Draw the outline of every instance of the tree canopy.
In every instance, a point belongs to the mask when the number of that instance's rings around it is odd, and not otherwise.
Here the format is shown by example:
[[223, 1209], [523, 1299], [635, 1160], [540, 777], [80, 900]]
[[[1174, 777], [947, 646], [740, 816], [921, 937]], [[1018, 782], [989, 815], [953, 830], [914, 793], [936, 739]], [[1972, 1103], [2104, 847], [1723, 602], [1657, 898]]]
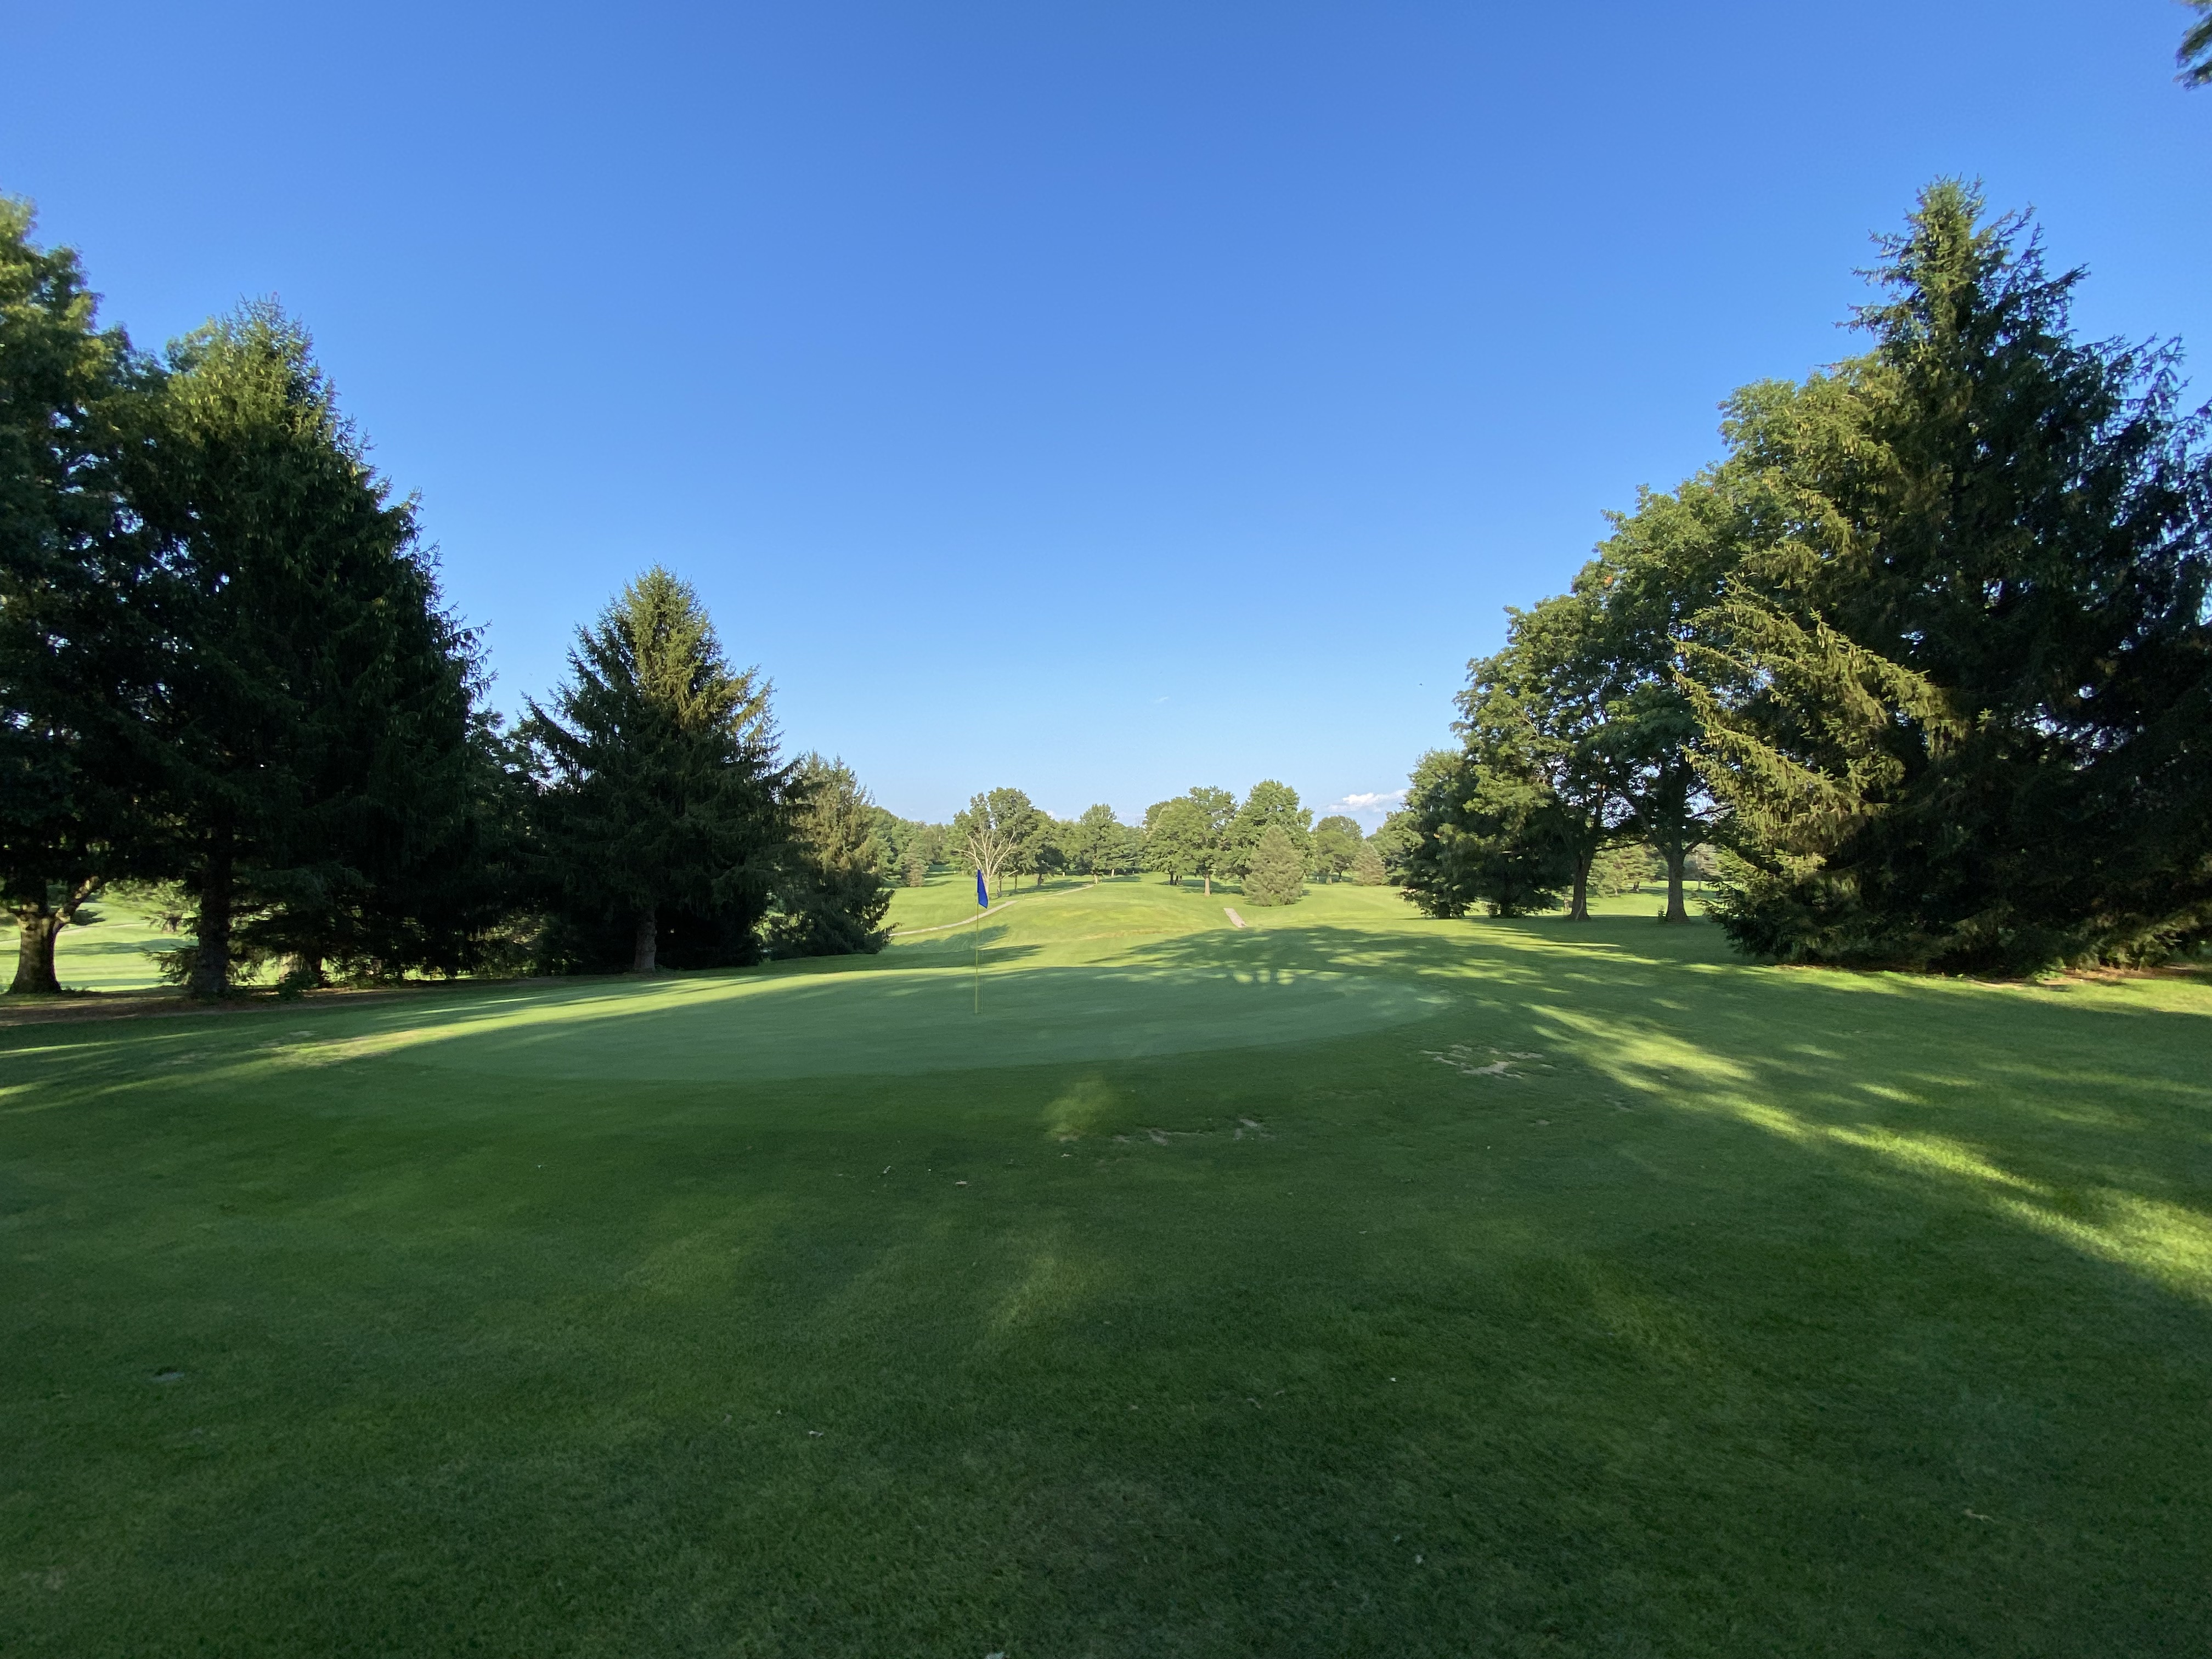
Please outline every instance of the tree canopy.
[[1390, 837], [1409, 896], [1435, 915], [1546, 907], [1563, 882], [1581, 915], [1590, 867], [1607, 845], [1645, 842], [1665, 860], [1675, 918], [1690, 849], [1716, 841], [1731, 854], [1715, 913], [1739, 946], [1765, 957], [1978, 971], [2154, 957], [2203, 939], [2212, 924], [2212, 635], [2206, 626], [2212, 487], [2203, 416], [2181, 411], [2173, 347], [2081, 340], [2069, 316], [2080, 271], [2051, 273], [2024, 218], [1989, 216], [1976, 190], [1940, 180], [1882, 249], [1878, 298], [1856, 315], [1870, 349], [1799, 382], [1753, 385], [1729, 401], [1723, 461], [1670, 492], [1645, 492], [1565, 594], [1511, 615], [1505, 648], [1474, 664], [1460, 701], [1462, 750], [1425, 760]]

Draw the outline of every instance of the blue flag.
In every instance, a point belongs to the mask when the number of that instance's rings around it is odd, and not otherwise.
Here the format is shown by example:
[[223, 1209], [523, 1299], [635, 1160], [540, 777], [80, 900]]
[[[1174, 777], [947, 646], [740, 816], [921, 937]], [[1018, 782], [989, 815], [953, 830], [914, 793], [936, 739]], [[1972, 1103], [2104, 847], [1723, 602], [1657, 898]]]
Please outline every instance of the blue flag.
[[976, 898], [979, 908], [988, 909], [989, 902], [983, 873], [979, 868], [976, 873]]

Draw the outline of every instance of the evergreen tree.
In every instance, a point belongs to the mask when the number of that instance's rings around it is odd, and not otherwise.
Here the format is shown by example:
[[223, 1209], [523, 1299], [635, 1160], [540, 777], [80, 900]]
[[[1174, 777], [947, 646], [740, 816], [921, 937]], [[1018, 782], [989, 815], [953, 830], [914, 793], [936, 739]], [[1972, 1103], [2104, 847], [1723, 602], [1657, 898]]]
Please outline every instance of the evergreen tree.
[[34, 246], [28, 204], [0, 197], [0, 896], [20, 928], [13, 992], [55, 992], [54, 942], [103, 882], [144, 865], [150, 830], [143, 717], [155, 661], [142, 599], [152, 570], [147, 541], [135, 532], [117, 465], [150, 376], [119, 330], [101, 331], [74, 252]]
[[1303, 858], [1282, 822], [1267, 823], [1247, 863], [1243, 884], [1244, 895], [1251, 903], [1263, 908], [1294, 904], [1304, 896], [1304, 867]]
[[1638, 891], [1653, 872], [1652, 848], [1641, 844], [1611, 847], [1600, 854], [1593, 865], [1590, 878], [1591, 890], [1601, 896], [1620, 896]]
[[657, 566], [628, 586], [569, 653], [570, 678], [556, 692], [550, 711], [533, 702], [523, 730], [542, 784], [536, 816], [559, 902], [585, 943], [570, 959], [592, 964], [607, 948], [588, 943], [592, 930], [617, 929], [627, 937], [631, 971], [650, 973], [659, 966], [663, 924], [679, 927], [689, 957], [696, 963], [749, 960], [775, 882], [787, 872], [783, 795], [793, 770], [777, 761], [768, 685], [755, 669], [732, 670], [695, 590]]
[[[174, 833], [165, 861], [192, 893], [195, 945], [179, 954], [196, 995], [224, 995], [234, 967], [276, 947], [305, 959], [314, 978], [326, 953], [407, 954], [425, 935], [408, 883], [448, 880], [470, 858], [465, 823], [481, 774], [471, 748], [471, 673], [466, 635], [438, 610], [434, 574], [415, 548], [414, 512], [369, 468], [301, 328], [271, 305], [252, 305], [172, 346], [145, 438], [128, 451], [130, 498], [161, 544], [161, 570], [147, 591], [164, 659], [145, 723], [161, 760], [160, 794]], [[459, 951], [449, 936], [437, 949], [458, 965]]]
[[2212, 483], [2198, 420], [2179, 416], [2171, 349], [2077, 341], [2067, 317], [2078, 271], [2051, 276], [2021, 220], [1984, 221], [1978, 196], [1948, 181], [1930, 188], [1877, 273], [1888, 297], [1859, 313], [1875, 350], [1801, 386], [1753, 386], [1732, 406], [1730, 471], [1754, 531], [1722, 601], [1699, 618], [1686, 681], [1701, 723], [1699, 759], [1743, 863], [1716, 912], [1744, 949], [1784, 958], [2014, 971], [2063, 961], [2152, 957], [2212, 927], [2212, 645], [2205, 624]]
[[780, 957], [875, 953], [888, 943], [890, 933], [880, 925], [890, 902], [891, 890], [884, 881], [872, 799], [844, 763], [809, 753], [797, 764], [785, 793], [791, 828], [788, 848], [768, 927], [770, 951]]
[[2185, 86], [2199, 87], [2212, 83], [2212, 0], [2184, 0], [2198, 15], [2186, 32], [2176, 58], [2182, 70], [2179, 78]]
[[1389, 876], [1380, 852], [1372, 839], [1364, 839], [1355, 854], [1348, 872], [1349, 878], [1353, 884], [1365, 886], [1381, 886], [1388, 884]]

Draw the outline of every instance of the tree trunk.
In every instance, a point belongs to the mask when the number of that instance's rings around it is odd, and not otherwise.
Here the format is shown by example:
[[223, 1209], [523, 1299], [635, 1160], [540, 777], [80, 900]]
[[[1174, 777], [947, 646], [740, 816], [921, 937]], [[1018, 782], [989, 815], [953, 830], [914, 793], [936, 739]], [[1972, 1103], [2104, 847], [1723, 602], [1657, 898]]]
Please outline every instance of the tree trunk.
[[58, 994], [60, 989], [54, 967], [55, 942], [64, 921], [43, 902], [29, 914], [16, 913], [20, 928], [17, 964], [9, 994]]
[[230, 988], [228, 975], [232, 932], [234, 854], [229, 828], [226, 823], [214, 833], [202, 879], [193, 968], [188, 989], [192, 997], [213, 1001], [227, 996]]
[[1668, 874], [1668, 896], [1664, 921], [1668, 923], [1686, 922], [1688, 919], [1684, 893], [1686, 851], [1679, 845], [1665, 849]]
[[657, 910], [650, 907], [639, 913], [635, 926], [632, 972], [641, 975], [657, 972]]
[[1568, 921], [1587, 922], [1590, 918], [1588, 904], [1589, 878], [1595, 854], [1593, 848], [1577, 853]]
[[1211, 875], [1209, 872], [1204, 878], [1205, 884], [1204, 888], [1205, 896], [1211, 897]]

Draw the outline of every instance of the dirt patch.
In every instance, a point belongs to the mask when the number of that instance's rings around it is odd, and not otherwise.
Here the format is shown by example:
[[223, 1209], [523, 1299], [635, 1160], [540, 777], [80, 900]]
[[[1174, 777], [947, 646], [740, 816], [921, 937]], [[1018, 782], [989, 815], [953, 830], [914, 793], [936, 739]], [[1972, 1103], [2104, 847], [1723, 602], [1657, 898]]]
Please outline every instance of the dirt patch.
[[1464, 1075], [1519, 1079], [1526, 1073], [1515, 1068], [1514, 1062], [1541, 1062], [1545, 1057], [1540, 1053], [1522, 1051], [1502, 1051], [1492, 1048], [1484, 1051], [1495, 1058], [1486, 1063], [1481, 1063], [1477, 1051], [1465, 1044], [1455, 1044], [1443, 1051], [1419, 1051], [1425, 1056], [1458, 1071]]

